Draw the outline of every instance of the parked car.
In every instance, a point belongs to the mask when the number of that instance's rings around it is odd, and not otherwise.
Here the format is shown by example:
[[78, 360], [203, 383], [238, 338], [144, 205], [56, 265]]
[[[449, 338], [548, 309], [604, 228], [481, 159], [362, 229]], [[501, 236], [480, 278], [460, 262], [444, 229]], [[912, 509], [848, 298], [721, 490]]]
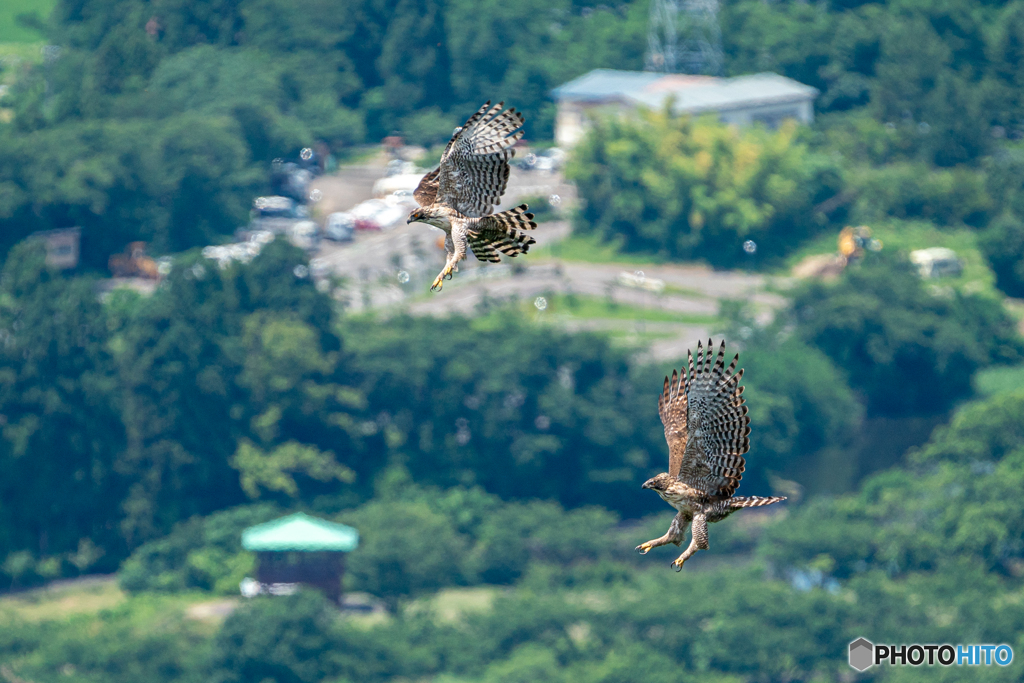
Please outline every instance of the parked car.
[[374, 184], [372, 191], [375, 197], [380, 197], [401, 191], [407, 191], [410, 195], [417, 188], [424, 175], [423, 171], [414, 173], [397, 175], [379, 179]]
[[344, 242], [350, 241], [354, 239], [354, 231], [356, 227], [356, 218], [349, 212], [336, 212], [328, 215], [325, 224], [324, 237], [333, 241]]
[[288, 230], [287, 236], [292, 244], [297, 247], [309, 251], [313, 251], [317, 249], [319, 242], [319, 228], [315, 222], [308, 220], [295, 222]]
[[363, 202], [352, 209], [350, 213], [355, 220], [355, 230], [385, 230], [390, 229], [397, 225], [408, 216], [408, 209], [401, 205], [393, 205], [381, 199], [372, 199]]
[[254, 198], [253, 205], [253, 210], [256, 215], [263, 217], [274, 217], [295, 218], [297, 203], [292, 199], [285, 196], [263, 196]]

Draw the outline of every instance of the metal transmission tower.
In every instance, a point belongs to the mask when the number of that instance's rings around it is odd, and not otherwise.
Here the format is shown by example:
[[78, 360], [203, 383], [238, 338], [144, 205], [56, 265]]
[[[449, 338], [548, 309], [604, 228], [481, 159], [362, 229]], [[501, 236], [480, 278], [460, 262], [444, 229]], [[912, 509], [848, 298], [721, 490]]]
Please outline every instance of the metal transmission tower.
[[645, 69], [649, 71], [657, 71], [671, 73], [677, 72], [677, 41], [678, 13], [677, 0], [652, 0], [650, 12], [648, 34], [648, 49], [645, 61]]
[[721, 41], [721, 30], [718, 21], [718, 0], [652, 0], [648, 36], [648, 49], [645, 68], [650, 71], [659, 71], [669, 73], [681, 72], [693, 74], [721, 75], [723, 63]]

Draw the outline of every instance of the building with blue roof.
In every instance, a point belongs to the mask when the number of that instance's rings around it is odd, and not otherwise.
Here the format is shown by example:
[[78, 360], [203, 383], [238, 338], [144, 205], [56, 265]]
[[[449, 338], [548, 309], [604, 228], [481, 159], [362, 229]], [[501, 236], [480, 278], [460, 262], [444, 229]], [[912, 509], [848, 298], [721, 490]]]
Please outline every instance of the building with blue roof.
[[596, 69], [553, 90], [552, 95], [557, 103], [555, 139], [559, 147], [572, 148], [585, 132], [594, 114], [624, 114], [642, 107], [658, 110], [671, 100], [672, 112], [677, 115], [717, 114], [723, 122], [747, 126], [757, 121], [772, 128], [788, 118], [807, 124], [813, 120], [813, 103], [819, 92], [814, 88], [774, 73], [763, 73], [730, 78], [680, 74]]

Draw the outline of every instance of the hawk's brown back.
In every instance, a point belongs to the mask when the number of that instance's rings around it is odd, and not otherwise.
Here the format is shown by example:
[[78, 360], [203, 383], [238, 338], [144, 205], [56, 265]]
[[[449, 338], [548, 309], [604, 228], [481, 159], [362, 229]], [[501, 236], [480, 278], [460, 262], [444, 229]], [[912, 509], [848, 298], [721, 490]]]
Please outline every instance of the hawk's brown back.
[[666, 376], [662, 393], [659, 397], [659, 412], [664, 429], [665, 437], [669, 447], [669, 466], [668, 473], [676, 478], [679, 474], [687, 439], [687, 398], [684, 388], [684, 379], [673, 369], [671, 380]]
[[438, 178], [440, 166], [423, 177], [414, 191], [413, 196], [420, 206], [429, 206], [435, 203], [439, 185]]

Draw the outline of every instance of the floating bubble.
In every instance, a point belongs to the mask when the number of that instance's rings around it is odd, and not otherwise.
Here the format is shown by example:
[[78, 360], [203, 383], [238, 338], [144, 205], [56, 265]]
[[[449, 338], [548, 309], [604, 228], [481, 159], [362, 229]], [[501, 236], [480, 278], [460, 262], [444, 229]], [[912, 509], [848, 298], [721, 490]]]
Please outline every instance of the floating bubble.
[[877, 252], [882, 250], [883, 246], [882, 241], [876, 238], [871, 238], [867, 245], [867, 249], [873, 251]]
[[321, 190], [317, 189], [313, 189], [309, 194], [309, 200], [315, 203], [318, 202], [323, 198], [323, 194]]
[[742, 326], [739, 330], [740, 337], [744, 339], [749, 339], [753, 332], [752, 328], [748, 326]]
[[301, 159], [307, 161], [313, 158], [313, 150], [307, 147], [302, 149], [300, 153]]
[[534, 304], [538, 311], [543, 311], [547, 309], [548, 303], [545, 297], [540, 296], [535, 299]]
[[527, 165], [532, 166], [536, 163], [537, 157], [534, 153], [528, 153], [525, 157], [525, 161]]
[[757, 249], [757, 244], [752, 240], [748, 240], [743, 243], [743, 250], [748, 254], [752, 254], [756, 253]]
[[309, 270], [307, 266], [302, 264], [298, 264], [293, 270], [295, 277], [302, 279], [307, 277], [309, 274]]
[[549, 417], [545, 415], [538, 415], [535, 419], [535, 426], [540, 430], [546, 430], [551, 426], [551, 421]]
[[278, 169], [282, 166], [284, 162], [282, 158], [276, 158], [272, 160], [272, 166], [274, 169]]
[[471, 432], [469, 428], [469, 421], [465, 418], [458, 418], [456, 421], [456, 429], [457, 427], [456, 440], [461, 447], [465, 445], [471, 440]]
[[397, 274], [397, 279], [400, 284], [405, 284], [409, 282], [410, 278], [410, 274], [407, 271], [403, 270]]
[[636, 278], [640, 279], [644, 279], [645, 277], [645, 272], [641, 270], [636, 270], [634, 274]]
[[561, 197], [557, 194], [551, 194], [548, 199], [549, 204], [553, 206], [558, 206], [561, 202]]
[[201, 279], [205, 276], [206, 272], [205, 268], [202, 264], [196, 263], [191, 269], [192, 275], [197, 279]]

